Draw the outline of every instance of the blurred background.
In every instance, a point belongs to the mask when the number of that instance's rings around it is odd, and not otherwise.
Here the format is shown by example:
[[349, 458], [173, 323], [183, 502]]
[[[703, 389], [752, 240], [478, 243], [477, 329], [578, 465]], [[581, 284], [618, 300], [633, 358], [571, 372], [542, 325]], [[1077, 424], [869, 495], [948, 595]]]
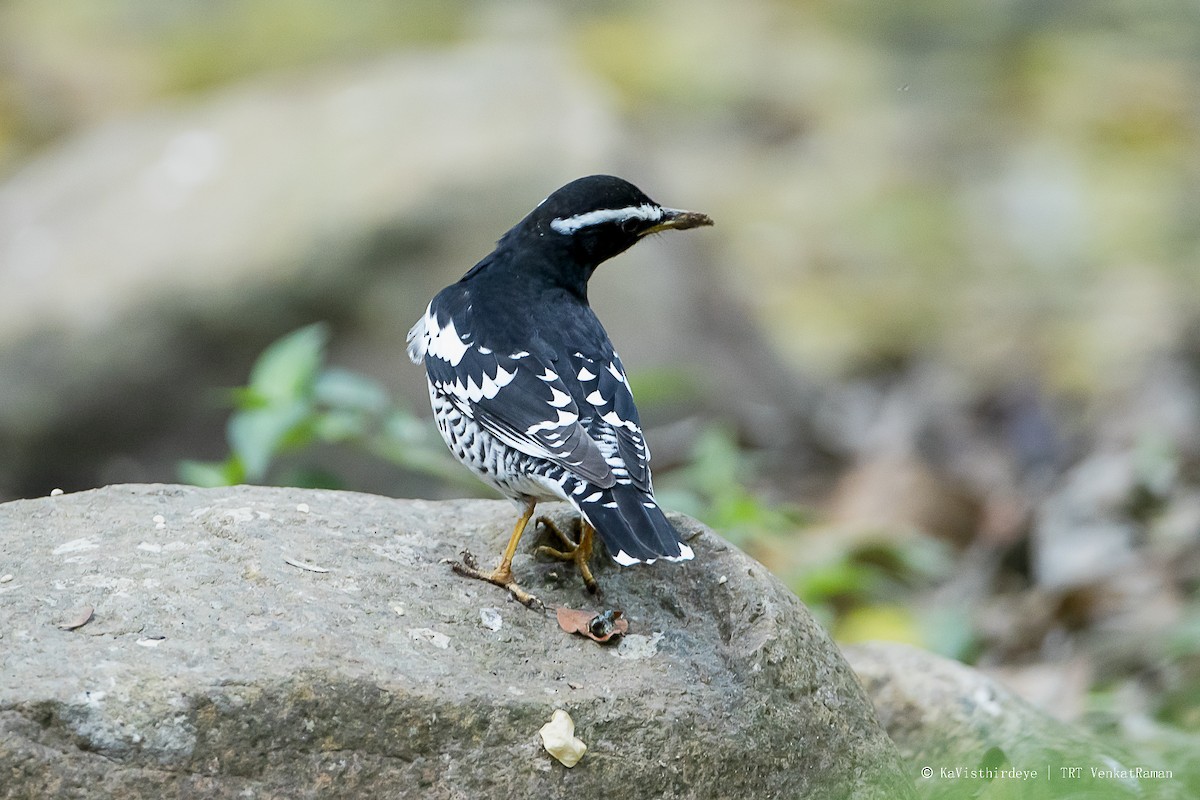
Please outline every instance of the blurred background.
[[843, 642], [880, 638], [906, 640], [979, 666], [1051, 712], [1182, 766], [1200, 744], [1200, 6], [1176, 2], [841, 3], [770, 0], [573, 3], [122, 0], [0, 1], [0, 501], [120, 482], [256, 482], [334, 486], [400, 496], [488, 495], [447, 457], [429, 419], [422, 370], [406, 362], [403, 338], [432, 295], [487, 253], [496, 239], [554, 188], [585, 173], [621, 174], [664, 204], [709, 212], [716, 228], [656, 238], [603, 267], [591, 294], [627, 365], [646, 422], [662, 504], [703, 518], [786, 580]]

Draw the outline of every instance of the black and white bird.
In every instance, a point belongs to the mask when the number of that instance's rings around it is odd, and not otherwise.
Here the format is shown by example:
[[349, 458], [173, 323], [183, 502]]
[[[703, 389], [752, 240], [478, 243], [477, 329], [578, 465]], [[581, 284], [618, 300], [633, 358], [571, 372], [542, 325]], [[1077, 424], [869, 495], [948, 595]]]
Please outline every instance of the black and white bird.
[[577, 565], [590, 590], [597, 587], [588, 566], [595, 531], [619, 565], [687, 560], [694, 557], [655, 502], [649, 466], [650, 456], [622, 362], [588, 301], [588, 283], [597, 267], [651, 233], [712, 225], [708, 215], [663, 207], [625, 180], [599, 174], [575, 180], [551, 194], [500, 239], [495, 249], [452, 285], [438, 293], [408, 335], [408, 356], [426, 367], [431, 402], [438, 429], [454, 455], [477, 476], [523, 508], [499, 565], [492, 572], [481, 572], [467, 553], [455, 571], [503, 586], [527, 606], [537, 601], [516, 584], [510, 565], [519, 540], [539, 500], [568, 500], [580, 512], [581, 524], [577, 543], [544, 520], [568, 547], [565, 551], [541, 549]]

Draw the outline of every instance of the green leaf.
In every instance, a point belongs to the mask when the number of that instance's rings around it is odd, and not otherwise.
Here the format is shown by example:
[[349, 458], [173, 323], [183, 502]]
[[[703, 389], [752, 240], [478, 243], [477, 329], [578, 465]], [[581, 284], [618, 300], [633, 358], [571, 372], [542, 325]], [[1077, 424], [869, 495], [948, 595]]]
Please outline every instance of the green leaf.
[[911, 610], [901, 605], [876, 605], [853, 608], [838, 620], [833, 632], [835, 640], [845, 643], [851, 643], [878, 640], [903, 642], [918, 646], [923, 644], [916, 618]]
[[178, 469], [180, 480], [184, 483], [207, 488], [225, 486], [231, 486], [242, 482], [244, 478], [242, 466], [237, 459], [232, 458], [221, 462], [206, 462], [187, 460], [180, 462]]
[[[406, 411], [396, 411], [387, 417], [384, 423], [383, 430], [384, 436], [389, 440], [406, 445], [415, 445], [428, 446], [434, 439], [432, 426]], [[442, 444], [439, 437], [438, 443]]]
[[228, 390], [227, 395], [231, 406], [238, 410], [248, 410], [265, 407], [270, 404], [269, 399], [263, 396], [257, 391], [248, 387], [238, 387]]
[[1147, 491], [1156, 496], [1162, 497], [1167, 495], [1177, 480], [1180, 469], [1180, 455], [1178, 447], [1173, 439], [1159, 431], [1153, 431], [1142, 434], [1137, 440], [1134, 451], [1134, 466], [1135, 474], [1141, 486]]
[[877, 580], [872, 570], [854, 563], [843, 557], [830, 562], [810, 568], [794, 581], [791, 588], [803, 601], [810, 604], [822, 602], [831, 598], [846, 597], [864, 598]]
[[701, 491], [712, 497], [718, 497], [730, 491], [731, 487], [740, 487], [743, 458], [731, 431], [719, 426], [713, 426], [701, 432], [693, 445], [692, 464], [689, 470], [695, 486]]
[[355, 411], [335, 410], [317, 414], [312, 420], [311, 436], [317, 440], [330, 443], [353, 442], [360, 439], [365, 435], [367, 427], [367, 419], [364, 414]]
[[328, 327], [322, 323], [315, 323], [292, 332], [273, 343], [261, 354], [252, 368], [248, 388], [250, 393], [269, 404], [284, 402], [311, 395], [316, 376], [324, 358], [324, 352], [328, 337]]
[[264, 479], [271, 462], [285, 445], [295, 446], [304, 444], [288, 438], [310, 419], [311, 408], [307, 402], [297, 401], [254, 410], [239, 412], [231, 417], [228, 427], [228, 437], [232, 451], [244, 466], [245, 479], [252, 482], [258, 482]]
[[442, 441], [434, 432], [433, 427], [405, 411], [394, 411], [384, 422], [381, 433], [366, 440], [367, 449], [376, 455], [404, 468], [437, 477], [467, 489], [479, 490], [484, 485], [452, 457]]
[[328, 470], [315, 466], [299, 466], [288, 469], [279, 477], [279, 484], [291, 487], [315, 489], [344, 489], [344, 483], [337, 475]]
[[319, 404], [334, 409], [379, 413], [386, 409], [389, 403], [389, 399], [385, 391], [379, 384], [363, 375], [340, 368], [331, 367], [322, 371], [316, 377], [313, 389], [314, 400]]

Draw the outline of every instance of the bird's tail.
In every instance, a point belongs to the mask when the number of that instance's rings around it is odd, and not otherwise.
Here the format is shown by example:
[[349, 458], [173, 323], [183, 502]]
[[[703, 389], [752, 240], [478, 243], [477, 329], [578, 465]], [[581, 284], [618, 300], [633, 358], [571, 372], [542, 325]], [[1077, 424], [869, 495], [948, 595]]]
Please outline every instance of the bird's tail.
[[651, 563], [660, 558], [670, 561], [683, 561], [693, 558], [693, 551], [679, 536], [651, 495], [629, 484], [617, 484], [610, 488], [570, 493], [569, 498], [586, 520], [594, 527], [614, 560], [623, 567], [638, 563]]

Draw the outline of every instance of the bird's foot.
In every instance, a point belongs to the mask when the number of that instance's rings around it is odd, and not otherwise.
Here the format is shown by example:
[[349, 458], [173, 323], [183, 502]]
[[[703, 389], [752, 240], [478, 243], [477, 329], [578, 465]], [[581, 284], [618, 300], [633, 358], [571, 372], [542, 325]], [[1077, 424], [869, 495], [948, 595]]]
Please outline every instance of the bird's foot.
[[463, 561], [445, 560], [456, 574], [466, 577], [485, 581], [496, 585], [508, 590], [512, 597], [528, 608], [535, 609], [544, 609], [544, 604], [538, 598], [526, 591], [516, 583], [509, 565], [504, 564], [489, 572], [480, 571], [474, 555], [464, 549], [461, 554]]
[[589, 592], [596, 595], [599, 591], [599, 586], [590, 569], [589, 563], [592, 553], [592, 529], [579, 518], [574, 521], [573, 526], [578, 532], [578, 538], [573, 538], [561, 530], [555, 522], [546, 516], [539, 516], [535, 524], [543, 526], [554, 534], [564, 545], [566, 549], [560, 550], [545, 545], [537, 547], [537, 552], [559, 560], [574, 562]]

